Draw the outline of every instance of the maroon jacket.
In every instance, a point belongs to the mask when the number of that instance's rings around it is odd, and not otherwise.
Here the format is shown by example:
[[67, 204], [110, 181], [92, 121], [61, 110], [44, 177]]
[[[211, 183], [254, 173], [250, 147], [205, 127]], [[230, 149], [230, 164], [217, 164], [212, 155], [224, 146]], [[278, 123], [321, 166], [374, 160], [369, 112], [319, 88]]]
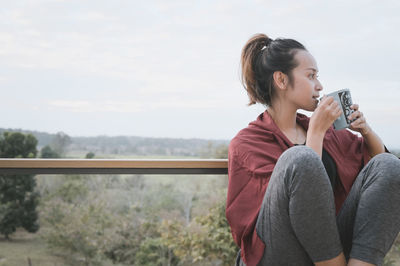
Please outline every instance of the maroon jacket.
[[[241, 130], [231, 141], [229, 147], [228, 172], [229, 180], [226, 211], [226, 216], [231, 228], [232, 235], [236, 244], [240, 247], [243, 261], [249, 266], [256, 265], [263, 256], [265, 245], [256, 233], [255, 227], [258, 215], [271, 174], [278, 159], [285, 150], [293, 146], [290, 140], [284, 135], [271, 118], [266, 110], [264, 113], [260, 114], [256, 121], [251, 122], [248, 127]], [[337, 173], [342, 185], [334, 191], [336, 208], [337, 213], [347, 196], [354, 181], [360, 171], [368, 161], [370, 157], [363, 138], [356, 135], [347, 130], [334, 130], [332, 126], [326, 133], [324, 138], [323, 147], [332, 158], [337, 166]], [[309, 117], [297, 113], [297, 121], [307, 132], [309, 121]]]

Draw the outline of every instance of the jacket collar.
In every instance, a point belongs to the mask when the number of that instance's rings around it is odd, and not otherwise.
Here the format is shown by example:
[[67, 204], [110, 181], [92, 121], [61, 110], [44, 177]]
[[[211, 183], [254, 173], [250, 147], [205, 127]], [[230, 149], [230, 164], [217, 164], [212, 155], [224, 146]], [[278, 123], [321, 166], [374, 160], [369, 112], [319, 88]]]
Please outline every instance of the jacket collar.
[[[254, 126], [262, 129], [272, 134], [281, 138], [289, 147], [293, 146], [293, 144], [283, 133], [276, 124], [269, 113], [268, 114], [268, 110], [266, 110], [266, 111], [260, 114], [256, 120], [250, 123], [250, 126]], [[307, 132], [309, 124], [309, 119], [306, 115], [298, 113], [297, 112], [296, 119], [297, 123], [301, 125]]]

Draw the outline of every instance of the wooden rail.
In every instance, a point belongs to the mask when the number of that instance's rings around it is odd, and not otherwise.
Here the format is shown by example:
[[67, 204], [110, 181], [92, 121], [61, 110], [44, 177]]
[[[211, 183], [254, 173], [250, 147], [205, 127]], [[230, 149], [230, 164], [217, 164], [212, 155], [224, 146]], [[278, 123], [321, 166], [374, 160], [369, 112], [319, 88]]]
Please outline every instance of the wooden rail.
[[152, 160], [142, 159], [128, 159], [124, 160], [118, 159], [6, 159], [2, 158], [0, 161], [0, 174], [227, 174], [227, 166], [228, 164], [226, 159], [198, 159], [194, 160], [190, 159], [156, 159]]

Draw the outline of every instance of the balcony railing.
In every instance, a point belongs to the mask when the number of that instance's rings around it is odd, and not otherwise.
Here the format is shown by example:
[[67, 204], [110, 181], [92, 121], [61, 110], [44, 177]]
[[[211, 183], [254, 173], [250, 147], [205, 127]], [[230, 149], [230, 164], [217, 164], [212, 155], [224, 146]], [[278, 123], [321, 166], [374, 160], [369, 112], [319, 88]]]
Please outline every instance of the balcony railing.
[[226, 159], [170, 159], [156, 159], [152, 160], [142, 159], [128, 159], [124, 160], [118, 159], [8, 159], [2, 158], [0, 161], [0, 174], [227, 174], [227, 168], [228, 164]]

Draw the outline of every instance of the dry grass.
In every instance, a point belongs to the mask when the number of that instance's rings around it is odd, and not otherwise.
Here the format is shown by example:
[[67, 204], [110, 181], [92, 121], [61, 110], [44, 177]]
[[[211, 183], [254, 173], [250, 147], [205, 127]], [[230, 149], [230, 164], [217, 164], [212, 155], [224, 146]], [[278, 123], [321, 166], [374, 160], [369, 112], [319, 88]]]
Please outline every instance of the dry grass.
[[384, 265], [396, 266], [400, 266], [400, 233], [399, 235], [397, 238], [397, 239], [391, 249], [387, 255], [385, 259], [385, 262], [388, 262]]
[[11, 237], [11, 242], [1, 237], [0, 238], [0, 265], [15, 266], [19, 266], [28, 265], [28, 257], [30, 260], [32, 266], [40, 265], [41, 266], [59, 266], [64, 265], [61, 259], [51, 255], [47, 250], [45, 243], [41, 240], [37, 234], [31, 234], [21, 231], [19, 231]]

